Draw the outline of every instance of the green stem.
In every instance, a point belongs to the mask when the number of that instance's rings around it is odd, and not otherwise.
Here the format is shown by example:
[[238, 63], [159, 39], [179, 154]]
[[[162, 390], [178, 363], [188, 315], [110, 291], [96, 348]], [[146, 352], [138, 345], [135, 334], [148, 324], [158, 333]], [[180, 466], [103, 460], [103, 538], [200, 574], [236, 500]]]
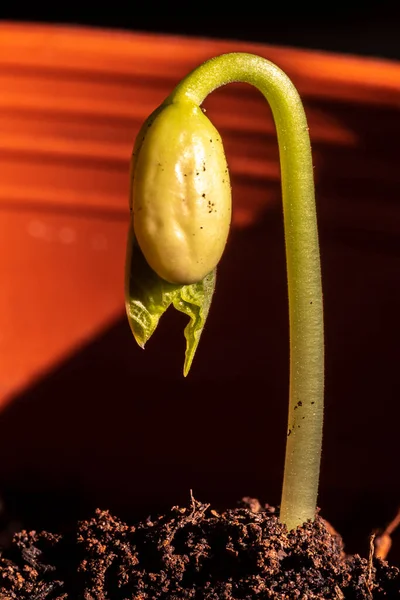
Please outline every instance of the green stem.
[[314, 192], [313, 169], [307, 123], [300, 97], [290, 79], [274, 64], [258, 56], [242, 53], [233, 53], [217, 57], [203, 64], [187, 76], [177, 87], [166, 102], [190, 100], [200, 105], [208, 94], [215, 89], [230, 82], [246, 82], [258, 88], [270, 104], [277, 131], [280, 155], [289, 301], [290, 341], [290, 391], [287, 441], [280, 517], [290, 530], [315, 517], [318, 487], [322, 438], [324, 370], [323, 313], [319, 249]]

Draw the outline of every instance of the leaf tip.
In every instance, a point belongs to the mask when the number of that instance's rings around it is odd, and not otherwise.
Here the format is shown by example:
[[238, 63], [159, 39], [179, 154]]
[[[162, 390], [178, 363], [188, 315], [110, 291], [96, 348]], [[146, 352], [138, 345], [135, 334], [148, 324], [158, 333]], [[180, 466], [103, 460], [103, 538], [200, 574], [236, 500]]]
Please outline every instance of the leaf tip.
[[188, 348], [185, 354], [185, 358], [183, 370], [183, 376], [186, 378], [191, 368], [193, 361], [195, 350], [191, 351]]
[[140, 341], [139, 339], [134, 336], [137, 343], [140, 348], [144, 350], [145, 348], [145, 343], [144, 341]]

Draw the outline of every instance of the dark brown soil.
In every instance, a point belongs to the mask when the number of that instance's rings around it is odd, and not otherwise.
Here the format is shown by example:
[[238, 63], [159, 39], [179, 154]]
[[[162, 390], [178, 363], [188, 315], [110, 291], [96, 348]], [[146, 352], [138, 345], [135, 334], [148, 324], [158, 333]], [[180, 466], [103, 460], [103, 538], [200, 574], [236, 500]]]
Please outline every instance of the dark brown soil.
[[59, 536], [49, 533], [23, 532], [16, 535], [12, 546], [0, 556], [0, 600], [190, 600], [293, 599], [361, 599], [400, 598], [400, 571], [383, 561], [344, 555], [341, 538], [328, 532], [321, 518], [289, 533], [269, 508], [262, 509], [256, 501], [243, 503], [241, 507], [220, 513], [193, 499], [189, 508], [174, 507], [169, 514], [129, 526], [106, 512], [98, 510], [92, 520], [79, 523], [76, 530]]

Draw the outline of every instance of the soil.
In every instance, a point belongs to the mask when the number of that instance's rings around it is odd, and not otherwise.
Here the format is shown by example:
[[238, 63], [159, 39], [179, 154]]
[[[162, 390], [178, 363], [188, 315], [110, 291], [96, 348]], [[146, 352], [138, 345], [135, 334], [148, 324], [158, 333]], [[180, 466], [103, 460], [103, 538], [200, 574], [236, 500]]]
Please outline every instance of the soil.
[[256, 500], [244, 500], [238, 508], [219, 512], [193, 499], [187, 508], [174, 507], [168, 514], [148, 519], [133, 526], [128, 525], [105, 511], [97, 511], [92, 519], [78, 523], [75, 529], [61, 534], [29, 532], [23, 531], [15, 535], [13, 544], [0, 555], [0, 600], [220, 600], [269, 599], [284, 600], [400, 598], [400, 570], [379, 559], [345, 555], [340, 536], [330, 533], [321, 517], [289, 533], [268, 505], [262, 508]]

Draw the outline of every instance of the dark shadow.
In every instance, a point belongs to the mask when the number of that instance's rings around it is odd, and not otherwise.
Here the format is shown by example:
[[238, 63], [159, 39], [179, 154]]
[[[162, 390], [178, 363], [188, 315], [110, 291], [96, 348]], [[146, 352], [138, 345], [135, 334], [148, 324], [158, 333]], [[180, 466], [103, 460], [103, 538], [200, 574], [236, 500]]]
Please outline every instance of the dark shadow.
[[[0, 465], [0, 478], [7, 502], [29, 527], [54, 527], [61, 521], [83, 515], [97, 506], [108, 507], [131, 519], [179, 502], [186, 504], [191, 487], [198, 497], [219, 505], [232, 504], [244, 494], [264, 495], [274, 502], [278, 502], [286, 427], [287, 357], [286, 291], [283, 238], [279, 208], [255, 228], [232, 234], [228, 255], [222, 262], [218, 275], [220, 283], [192, 372], [186, 380], [182, 377], [184, 350], [183, 329], [186, 319], [171, 309], [162, 320], [159, 329], [144, 352], [137, 347], [124, 318], [15, 400], [0, 416], [0, 454], [5, 458]], [[280, 434], [270, 435], [270, 429]]]
[[[396, 475], [399, 452], [398, 424], [400, 419], [399, 386], [397, 377], [400, 291], [399, 279], [400, 257], [400, 173], [399, 169], [400, 153], [397, 142], [400, 131], [399, 109], [354, 103], [318, 102], [318, 108], [333, 116], [356, 136], [358, 146], [344, 148], [320, 145], [315, 148], [318, 167], [316, 171], [321, 237], [326, 327], [326, 414], [320, 502], [328, 519], [331, 518], [338, 530], [345, 533], [349, 551], [360, 550], [366, 557], [368, 550], [368, 537], [374, 528], [384, 526], [394, 515], [400, 502], [400, 481]], [[391, 561], [400, 562], [400, 531], [393, 535], [393, 548], [389, 556]]]

